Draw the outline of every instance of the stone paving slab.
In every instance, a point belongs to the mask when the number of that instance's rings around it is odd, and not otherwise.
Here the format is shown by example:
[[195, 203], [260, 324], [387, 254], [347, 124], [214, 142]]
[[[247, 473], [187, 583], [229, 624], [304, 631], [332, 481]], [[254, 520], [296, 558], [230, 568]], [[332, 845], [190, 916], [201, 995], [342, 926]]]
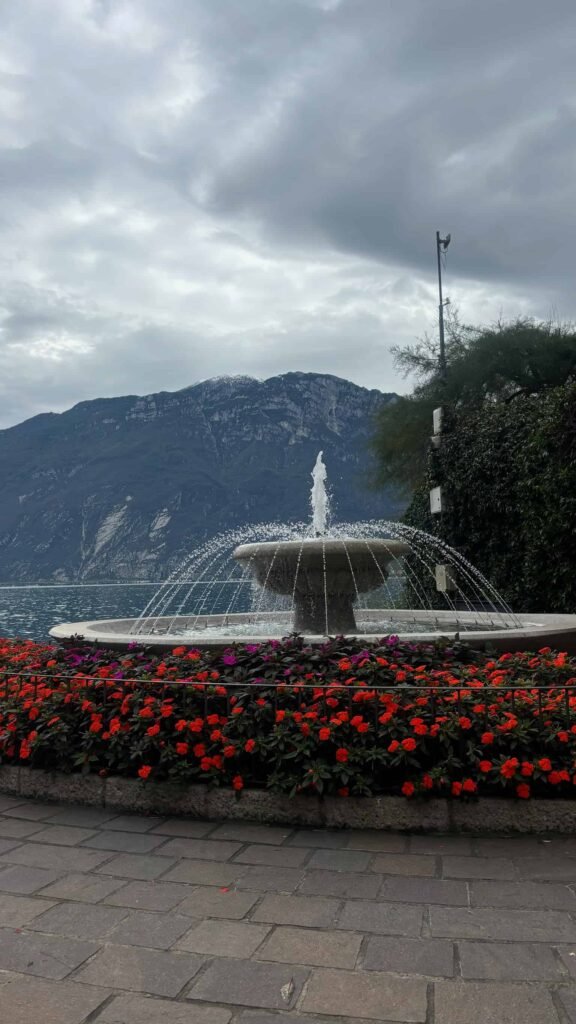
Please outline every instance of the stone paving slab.
[[[187, 919], [187, 934], [180, 938], [175, 948], [191, 952], [213, 956], [228, 957], [250, 958], [262, 944], [270, 930], [269, 926], [242, 921], [203, 920], [190, 930], [190, 920]], [[275, 959], [273, 956], [265, 959]]]
[[444, 939], [420, 938], [404, 938], [400, 936], [389, 936], [371, 935], [367, 941], [361, 965], [364, 970], [373, 970], [403, 974], [410, 974], [433, 977], [450, 977], [454, 975], [456, 968], [454, 944]]
[[295, 1005], [309, 975], [309, 969], [291, 967], [293, 966], [229, 959], [218, 959], [213, 961], [187, 994], [190, 999], [199, 999], [210, 1002], [224, 1003], [281, 1010], [289, 1010]]
[[532, 985], [466, 983], [457, 981], [436, 983], [434, 999], [435, 1019], [443, 1024], [505, 1024], [558, 1024], [558, 1015], [550, 991], [543, 987], [537, 988]]
[[[361, 1014], [365, 1018], [381, 1021], [400, 1022], [404, 1024], [425, 1024], [427, 1013], [427, 983], [422, 979], [397, 977], [374, 973], [363, 975], [346, 971], [326, 970], [313, 972], [302, 1003], [302, 1009], [309, 1012], [343, 1017]], [[466, 1018], [462, 1017], [457, 1024], [462, 1024]], [[441, 1017], [442, 1024], [449, 1024]]]
[[65, 981], [51, 981], [30, 977], [12, 980], [0, 989], [0, 1019], [7, 1024], [30, 1024], [34, 1021], [40, 1021], [44, 1024], [81, 1024], [102, 1005], [109, 995], [104, 989], [97, 990]]
[[[232, 1015], [231, 1010], [219, 1007], [196, 1004], [192, 1009], [190, 1004], [131, 994], [117, 996], [103, 1008], [94, 1020], [99, 1024], [228, 1024]], [[276, 1017], [275, 1024], [281, 1024]]]
[[125, 989], [168, 997], [176, 997], [204, 963], [204, 958], [185, 953], [175, 953], [136, 947], [109, 945], [99, 951], [86, 966], [74, 975], [74, 980], [87, 984], [109, 988]]
[[16, 930], [0, 929], [0, 969], [14, 971], [25, 974], [30, 974], [51, 979], [63, 979], [99, 949], [95, 942], [85, 942], [56, 935], [46, 935]]
[[576, 840], [572, 837], [436, 836], [273, 827], [242, 821], [220, 822], [150, 816], [6, 798], [0, 801], [0, 1022], [24, 1024], [158, 1024], [358, 1024], [376, 1019], [384, 1024], [576, 1024]]
[[458, 944], [458, 952], [462, 977], [466, 979], [524, 981], [553, 980], [566, 980], [566, 968], [553, 949], [542, 944], [482, 942], [465, 941]]
[[358, 958], [363, 935], [346, 932], [330, 932], [315, 929], [280, 926], [264, 942], [258, 950], [257, 959], [261, 960], [326, 967], [330, 967], [354, 969]]

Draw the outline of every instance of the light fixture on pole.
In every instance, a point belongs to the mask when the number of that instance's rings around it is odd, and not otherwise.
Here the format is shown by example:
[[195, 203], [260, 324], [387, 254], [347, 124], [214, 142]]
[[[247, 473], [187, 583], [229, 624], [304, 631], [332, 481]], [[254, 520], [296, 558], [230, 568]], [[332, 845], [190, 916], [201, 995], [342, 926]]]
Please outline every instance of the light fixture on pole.
[[442, 291], [441, 252], [445, 252], [450, 243], [451, 237], [449, 232], [444, 239], [440, 237], [440, 232], [436, 230], [436, 241], [438, 276], [439, 299], [439, 339], [440, 343], [439, 364], [440, 374], [442, 381], [446, 381], [447, 372], [445, 346], [444, 323], [444, 305], [449, 303], [449, 299], [444, 302]]

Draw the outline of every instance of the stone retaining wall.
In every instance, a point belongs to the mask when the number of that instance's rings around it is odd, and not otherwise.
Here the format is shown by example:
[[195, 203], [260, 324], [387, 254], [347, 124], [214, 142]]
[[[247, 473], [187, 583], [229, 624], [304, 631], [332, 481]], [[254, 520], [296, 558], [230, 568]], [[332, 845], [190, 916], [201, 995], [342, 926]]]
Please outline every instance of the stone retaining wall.
[[302, 825], [314, 828], [348, 828], [431, 833], [461, 832], [472, 833], [576, 833], [576, 800], [531, 799], [527, 801], [489, 797], [471, 803], [434, 797], [426, 801], [412, 800], [394, 796], [379, 796], [370, 798], [292, 797], [260, 790], [245, 790], [238, 794], [231, 790], [198, 785], [182, 786], [165, 782], [144, 783], [135, 779], [46, 772], [30, 768], [3, 766], [0, 770], [0, 792], [24, 797], [146, 813], [177, 815], [209, 820], [250, 820], [269, 824]]

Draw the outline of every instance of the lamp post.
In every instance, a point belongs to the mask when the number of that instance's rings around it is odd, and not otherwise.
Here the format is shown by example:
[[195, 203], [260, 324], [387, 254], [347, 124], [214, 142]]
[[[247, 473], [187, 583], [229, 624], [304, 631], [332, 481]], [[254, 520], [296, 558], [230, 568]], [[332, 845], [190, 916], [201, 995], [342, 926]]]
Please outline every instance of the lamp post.
[[438, 277], [439, 300], [439, 339], [440, 343], [439, 362], [440, 375], [443, 382], [446, 382], [447, 373], [445, 347], [444, 322], [444, 307], [445, 303], [443, 299], [442, 284], [441, 251], [445, 252], [451, 240], [451, 235], [447, 234], [445, 238], [440, 238], [440, 232], [436, 230], [436, 242]]
[[[444, 307], [450, 300], [444, 300], [442, 289], [442, 269], [441, 254], [446, 251], [451, 239], [449, 232], [444, 239], [440, 237], [440, 232], [436, 230], [436, 242], [439, 300], [439, 371], [442, 384], [446, 384], [447, 378], [447, 372], [444, 325]], [[454, 604], [450, 598], [450, 592], [455, 591], [457, 586], [451, 565], [442, 563], [435, 566], [436, 588], [438, 592], [445, 594], [450, 604]], [[440, 533], [442, 533], [442, 521], [447, 510], [447, 495], [443, 486], [439, 485], [431, 488], [429, 496], [431, 514], [440, 519]], [[440, 449], [442, 442], [442, 432], [444, 428], [444, 411], [441, 407], [433, 411], [433, 427], [434, 433], [431, 439], [432, 448], [436, 450]]]

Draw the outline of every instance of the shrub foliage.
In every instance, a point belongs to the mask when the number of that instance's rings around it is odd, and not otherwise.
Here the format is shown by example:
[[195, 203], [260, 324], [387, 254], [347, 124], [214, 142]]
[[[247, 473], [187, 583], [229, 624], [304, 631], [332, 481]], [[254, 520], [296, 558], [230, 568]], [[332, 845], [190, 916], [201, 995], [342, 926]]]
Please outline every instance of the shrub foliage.
[[[528, 396], [517, 396], [508, 403], [497, 403], [474, 410], [452, 412], [440, 449], [430, 452], [426, 481], [416, 492], [404, 519], [410, 524], [439, 535], [454, 546], [486, 575], [516, 611], [576, 613], [576, 425], [576, 385], [571, 384]], [[441, 483], [451, 507], [441, 519], [429, 515], [428, 488]]]

